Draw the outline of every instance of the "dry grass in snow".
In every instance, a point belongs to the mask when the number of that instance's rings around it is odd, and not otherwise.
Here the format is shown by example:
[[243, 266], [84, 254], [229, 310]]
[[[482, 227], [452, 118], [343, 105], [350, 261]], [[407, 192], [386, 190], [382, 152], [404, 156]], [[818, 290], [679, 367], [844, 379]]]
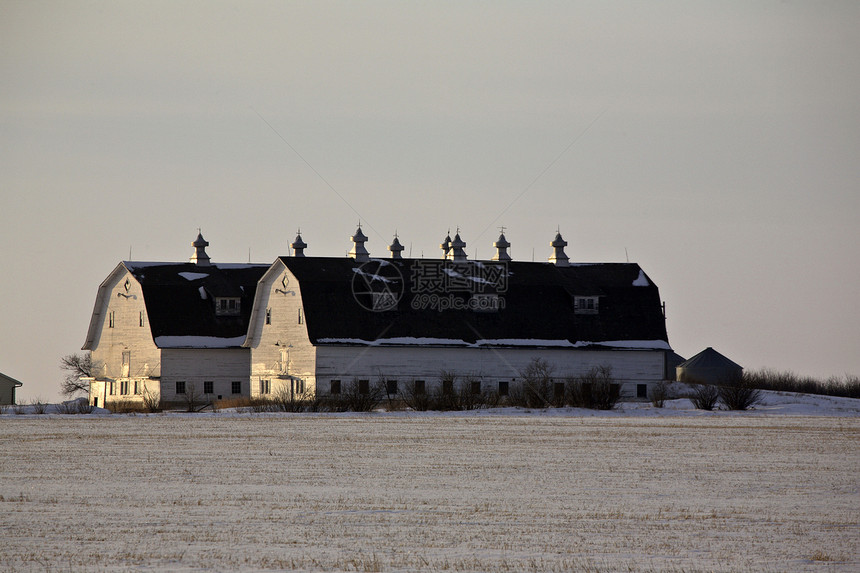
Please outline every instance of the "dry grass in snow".
[[4, 416], [0, 421], [0, 571], [246, 571], [294, 569], [343, 571], [860, 571], [860, 491], [858, 487], [860, 418], [784, 416], [669, 417], [455, 416], [363, 415], [263, 415], [56, 417]]

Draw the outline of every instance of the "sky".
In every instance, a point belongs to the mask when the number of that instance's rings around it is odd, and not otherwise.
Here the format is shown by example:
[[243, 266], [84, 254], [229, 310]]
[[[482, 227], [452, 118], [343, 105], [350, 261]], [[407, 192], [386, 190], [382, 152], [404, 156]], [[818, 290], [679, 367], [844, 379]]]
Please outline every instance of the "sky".
[[20, 380], [19, 401], [59, 399], [60, 357], [81, 351], [99, 285], [121, 260], [186, 261], [199, 228], [214, 262], [271, 262], [286, 253], [299, 228], [312, 256], [345, 256], [359, 221], [372, 256], [384, 256], [395, 232], [411, 257], [439, 258], [442, 238], [459, 230], [470, 258], [489, 259], [502, 225], [515, 260], [547, 261], [557, 229], [567, 242], [572, 262], [638, 262], [661, 290], [671, 347], [687, 359], [710, 345], [747, 369], [769, 368], [813, 376], [860, 374], [860, 33], [860, 3], [854, 2], [180, 2], [0, 2], [0, 297], [0, 372]]

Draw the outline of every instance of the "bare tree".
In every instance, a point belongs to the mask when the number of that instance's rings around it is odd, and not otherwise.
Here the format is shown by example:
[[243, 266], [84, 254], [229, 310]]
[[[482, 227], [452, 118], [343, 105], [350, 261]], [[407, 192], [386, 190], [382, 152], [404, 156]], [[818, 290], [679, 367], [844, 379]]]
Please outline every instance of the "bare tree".
[[203, 404], [203, 395], [197, 388], [193, 382], [187, 385], [185, 394], [184, 395], [184, 400], [187, 412], [195, 412], [201, 409], [201, 404]]
[[87, 352], [70, 354], [62, 357], [60, 367], [66, 373], [61, 384], [61, 392], [64, 396], [71, 397], [78, 393], [89, 394], [89, 382], [81, 380], [81, 377], [91, 377], [96, 367], [92, 360], [91, 354]]
[[554, 370], [554, 366], [550, 364], [545, 360], [541, 358], [533, 358], [521, 373], [523, 384], [523, 390], [524, 406], [532, 408], [545, 408], [552, 405], [553, 395], [552, 374]]

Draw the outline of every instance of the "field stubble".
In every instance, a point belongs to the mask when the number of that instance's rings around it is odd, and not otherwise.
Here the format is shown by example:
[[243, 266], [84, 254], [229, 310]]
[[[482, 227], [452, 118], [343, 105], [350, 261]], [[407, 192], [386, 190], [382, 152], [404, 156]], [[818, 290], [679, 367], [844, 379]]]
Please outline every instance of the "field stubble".
[[0, 551], [0, 569], [27, 571], [205, 570], [512, 571], [851, 571], [860, 569], [860, 498], [857, 447], [860, 425], [858, 418], [766, 417], [710, 419], [578, 418], [527, 416], [472, 417], [375, 415], [146, 416], [5, 418], [0, 421], [0, 524], [5, 535]]

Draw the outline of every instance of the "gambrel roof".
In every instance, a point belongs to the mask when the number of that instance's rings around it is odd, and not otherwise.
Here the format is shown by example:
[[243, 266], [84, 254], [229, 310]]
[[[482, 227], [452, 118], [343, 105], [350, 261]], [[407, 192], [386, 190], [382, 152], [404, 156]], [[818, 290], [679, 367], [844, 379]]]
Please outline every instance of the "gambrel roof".
[[[192, 263], [174, 263], [125, 261], [121, 263], [100, 286], [92, 321], [84, 349], [91, 349], [100, 323], [102, 307], [106, 308], [107, 287], [119, 273], [129, 272], [141, 286], [149, 326], [155, 345], [162, 348], [169, 347], [209, 348], [240, 347], [245, 340], [257, 282], [270, 266], [255, 264], [214, 264], [203, 266]], [[240, 300], [238, 311], [234, 314], [220, 315], [215, 312], [216, 299], [224, 297]]]
[[[367, 264], [348, 258], [309, 257], [280, 257], [280, 261], [296, 277], [301, 293], [310, 341], [315, 344], [551, 346], [605, 348], [648, 348], [668, 350], [669, 346], [658, 289], [636, 263], [577, 264], [561, 267], [549, 263], [433, 260], [423, 259], [371, 259]], [[375, 284], [390, 287], [397, 300], [388, 309], [375, 311], [369, 301], [356, 291]], [[496, 297], [500, 305], [497, 310], [467, 308], [469, 298]], [[574, 312], [576, 297], [596, 298], [598, 312], [587, 314]], [[460, 300], [461, 309], [441, 309], [428, 306], [434, 294], [437, 299]], [[443, 289], [427, 282], [428, 269], [430, 274], [451, 282]], [[489, 283], [499, 280], [498, 270], [504, 268], [502, 289]]]

